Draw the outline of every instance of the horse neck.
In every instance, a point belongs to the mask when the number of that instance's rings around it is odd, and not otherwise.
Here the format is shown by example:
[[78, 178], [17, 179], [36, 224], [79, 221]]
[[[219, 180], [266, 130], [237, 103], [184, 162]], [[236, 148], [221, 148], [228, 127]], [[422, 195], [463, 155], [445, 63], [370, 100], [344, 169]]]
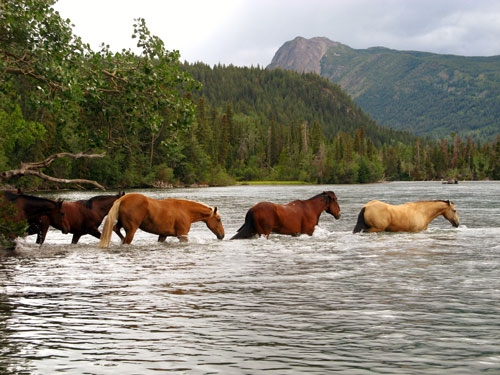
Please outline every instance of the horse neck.
[[446, 203], [441, 201], [427, 201], [429, 202], [424, 202], [424, 209], [423, 211], [425, 214], [430, 220], [431, 221], [439, 216], [443, 214], [446, 209]]
[[[34, 205], [29, 207], [25, 204], [23, 204], [23, 208], [27, 215], [27, 216], [31, 217], [43, 215], [47, 216], [52, 217], [57, 207], [56, 203], [49, 200], [34, 200], [31, 202], [36, 202]], [[29, 212], [26, 211], [28, 208]]]
[[305, 202], [309, 203], [308, 206], [314, 210], [314, 212], [318, 214], [318, 216], [329, 207], [322, 195], [318, 195], [320, 196], [313, 197], [303, 202]]
[[190, 210], [190, 215], [192, 223], [193, 222], [205, 221], [206, 220], [211, 216], [212, 212], [212, 208], [208, 206], [201, 203], [193, 202], [191, 202], [192, 206]]

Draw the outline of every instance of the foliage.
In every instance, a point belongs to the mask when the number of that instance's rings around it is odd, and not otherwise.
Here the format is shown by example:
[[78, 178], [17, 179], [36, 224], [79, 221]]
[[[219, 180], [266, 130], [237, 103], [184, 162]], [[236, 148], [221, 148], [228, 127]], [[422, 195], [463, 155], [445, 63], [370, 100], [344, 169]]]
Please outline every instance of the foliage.
[[[17, 167], [21, 161], [43, 159], [49, 154], [60, 152], [78, 152], [83, 150], [106, 151], [110, 160], [98, 162], [90, 162], [82, 168], [82, 163], [70, 163], [58, 169], [57, 163], [50, 167], [52, 173], [75, 177], [93, 177], [94, 172], [107, 183], [111, 181], [119, 185], [141, 185], [154, 165], [170, 160], [173, 165], [179, 160], [179, 138], [194, 120], [194, 106], [187, 95], [198, 87], [198, 83], [180, 69], [179, 51], [166, 51], [162, 40], [150, 34], [143, 19], [136, 19], [133, 35], [141, 52], [138, 56], [127, 49], [115, 54], [106, 44], [96, 53], [72, 33], [70, 21], [62, 19], [51, 7], [54, 1], [46, 0], [5, 0], [0, 6], [0, 116], [7, 119], [0, 127], [0, 133], [5, 134], [0, 160], [2, 169]], [[101, 163], [114, 166], [103, 174]], [[28, 132], [22, 145], [19, 141], [19, 133]], [[31, 136], [37, 140], [34, 144], [27, 142]], [[7, 146], [13, 147], [14, 142], [16, 151], [11, 153]]]
[[13, 247], [13, 238], [15, 238], [24, 235], [27, 227], [27, 223], [26, 220], [17, 220], [17, 209], [14, 203], [9, 202], [2, 198], [0, 201], [0, 249]]

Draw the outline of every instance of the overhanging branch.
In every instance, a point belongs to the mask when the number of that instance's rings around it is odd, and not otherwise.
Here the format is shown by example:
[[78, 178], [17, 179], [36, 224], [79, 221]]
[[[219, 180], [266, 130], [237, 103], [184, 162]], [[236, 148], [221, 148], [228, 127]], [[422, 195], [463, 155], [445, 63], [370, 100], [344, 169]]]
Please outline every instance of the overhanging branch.
[[64, 157], [70, 157], [76, 159], [84, 157], [87, 158], [101, 158], [105, 156], [105, 153], [99, 154], [91, 154], [79, 153], [75, 154], [69, 153], [58, 153], [52, 155], [40, 162], [22, 163], [19, 169], [7, 171], [0, 173], [1, 179], [5, 180], [17, 176], [22, 176], [33, 175], [48, 181], [67, 184], [91, 184], [102, 190], [107, 190], [96, 181], [84, 179], [63, 179], [50, 176], [39, 170], [48, 167], [56, 159]]

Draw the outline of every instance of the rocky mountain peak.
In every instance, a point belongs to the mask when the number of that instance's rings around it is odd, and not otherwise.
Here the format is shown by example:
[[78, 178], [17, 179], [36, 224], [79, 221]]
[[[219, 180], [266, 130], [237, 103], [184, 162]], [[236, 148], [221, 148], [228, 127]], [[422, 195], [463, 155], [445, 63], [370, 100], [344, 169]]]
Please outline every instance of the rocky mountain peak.
[[324, 37], [316, 37], [309, 39], [301, 37], [297, 37], [294, 39], [287, 42], [281, 47], [277, 51], [272, 60], [271, 64], [268, 65], [267, 69], [281, 68], [301, 72], [311, 72], [319, 74], [321, 73], [321, 67], [320, 62], [328, 48], [341, 45], [340, 43], [332, 41]]

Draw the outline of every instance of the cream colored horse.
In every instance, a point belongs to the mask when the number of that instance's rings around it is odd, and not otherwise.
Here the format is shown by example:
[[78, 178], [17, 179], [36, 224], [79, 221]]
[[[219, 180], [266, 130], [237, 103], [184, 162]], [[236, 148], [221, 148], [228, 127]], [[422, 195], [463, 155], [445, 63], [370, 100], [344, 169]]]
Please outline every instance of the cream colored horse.
[[372, 200], [366, 204], [361, 210], [359, 214], [357, 223], [352, 233], [357, 233], [362, 231], [371, 232], [389, 231], [392, 232], [419, 232], [427, 229], [429, 223], [437, 217], [442, 215], [455, 227], [459, 227], [459, 218], [454, 205], [451, 201], [438, 200], [410, 202], [398, 205], [392, 205], [376, 200]]

